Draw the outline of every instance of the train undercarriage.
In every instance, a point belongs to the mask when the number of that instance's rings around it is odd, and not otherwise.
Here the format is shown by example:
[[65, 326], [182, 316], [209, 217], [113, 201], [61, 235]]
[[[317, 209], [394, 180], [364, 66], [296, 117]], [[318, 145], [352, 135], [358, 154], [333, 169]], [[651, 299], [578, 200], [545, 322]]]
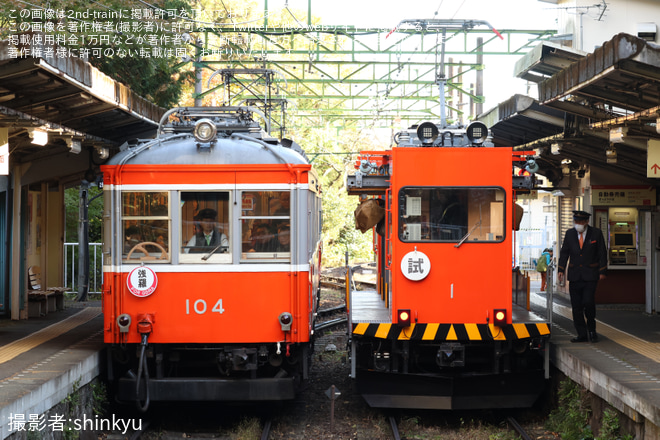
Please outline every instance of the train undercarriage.
[[546, 386], [543, 352], [546, 348], [544, 337], [510, 341], [480, 342], [444, 342], [438, 343], [360, 338], [354, 338], [352, 342], [352, 356], [355, 356], [356, 368], [355, 374], [357, 390], [372, 407], [414, 408], [429, 409], [473, 409], [527, 407], [532, 406]]
[[160, 344], [150, 344], [144, 350], [140, 344], [116, 345], [110, 348], [108, 378], [116, 387], [117, 400], [126, 402], [135, 401], [140, 406], [147, 406], [150, 401], [272, 401], [293, 399], [301, 386], [308, 378], [311, 348], [309, 344], [265, 344], [188, 344], [182, 345]]

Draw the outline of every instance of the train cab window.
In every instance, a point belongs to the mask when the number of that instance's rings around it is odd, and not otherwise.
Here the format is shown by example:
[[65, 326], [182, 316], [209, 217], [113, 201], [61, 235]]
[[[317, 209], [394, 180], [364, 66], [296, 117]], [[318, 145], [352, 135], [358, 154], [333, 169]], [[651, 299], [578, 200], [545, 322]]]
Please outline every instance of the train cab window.
[[206, 191], [204, 192], [181, 192], [181, 214], [181, 237], [179, 261], [183, 263], [231, 263], [231, 249], [230, 245], [231, 233], [230, 228], [229, 191]]
[[122, 193], [122, 226], [124, 234], [124, 240], [122, 257], [123, 261], [130, 263], [143, 261], [170, 262], [169, 251], [170, 233], [169, 192], [153, 192], [129, 191]]
[[291, 195], [289, 191], [244, 191], [242, 195], [241, 236], [242, 245], [241, 262], [290, 262], [291, 241], [290, 224], [290, 199]]
[[450, 187], [405, 187], [400, 190], [398, 202], [399, 208], [399, 239], [408, 242], [436, 241], [441, 242], [496, 242], [504, 240], [505, 191], [501, 188], [467, 187], [454, 188]]

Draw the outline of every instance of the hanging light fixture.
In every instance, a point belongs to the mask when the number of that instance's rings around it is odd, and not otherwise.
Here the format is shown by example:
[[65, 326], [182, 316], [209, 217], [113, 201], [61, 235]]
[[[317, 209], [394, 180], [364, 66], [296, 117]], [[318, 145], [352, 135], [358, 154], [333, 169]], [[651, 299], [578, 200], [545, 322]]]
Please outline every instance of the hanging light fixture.
[[607, 150], [606, 148], [606, 160], [608, 164], [613, 164], [617, 163], [617, 152], [616, 148], [612, 143], [612, 146], [611, 144]]
[[48, 142], [48, 131], [40, 127], [32, 127], [27, 129], [32, 143], [36, 145], [45, 146]]
[[71, 152], [75, 154], [79, 154], [81, 151], [81, 142], [79, 139], [71, 138], [67, 138], [66, 141], [67, 146]]

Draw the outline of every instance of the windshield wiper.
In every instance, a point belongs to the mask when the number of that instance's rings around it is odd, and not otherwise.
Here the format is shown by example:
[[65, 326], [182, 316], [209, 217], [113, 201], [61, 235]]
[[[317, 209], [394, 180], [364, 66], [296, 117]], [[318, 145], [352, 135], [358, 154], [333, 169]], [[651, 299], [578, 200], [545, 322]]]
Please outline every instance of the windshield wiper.
[[[209, 259], [218, 249], [222, 248], [223, 246], [224, 245], [220, 244], [218, 245], [208, 253], [202, 257], [202, 260], [205, 261]], [[226, 249], [227, 247], [228, 246], [224, 246]]]
[[461, 246], [469, 237], [474, 231], [475, 229], [481, 225], [481, 219], [479, 219], [473, 227], [467, 233], [454, 247], [457, 248]]

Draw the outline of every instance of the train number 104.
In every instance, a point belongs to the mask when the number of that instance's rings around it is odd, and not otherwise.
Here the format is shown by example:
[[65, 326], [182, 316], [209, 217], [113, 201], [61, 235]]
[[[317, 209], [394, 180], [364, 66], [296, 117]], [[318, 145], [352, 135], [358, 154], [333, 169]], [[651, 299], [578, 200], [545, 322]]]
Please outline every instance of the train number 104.
[[[225, 311], [222, 305], [222, 299], [218, 299], [211, 309], [209, 311], [207, 302], [203, 299], [196, 299], [192, 304], [192, 309], [195, 313], [200, 315], [204, 314], [208, 311], [211, 313], [217, 313], [221, 314]], [[186, 299], [186, 313], [188, 316], [191, 312], [191, 299]]]

